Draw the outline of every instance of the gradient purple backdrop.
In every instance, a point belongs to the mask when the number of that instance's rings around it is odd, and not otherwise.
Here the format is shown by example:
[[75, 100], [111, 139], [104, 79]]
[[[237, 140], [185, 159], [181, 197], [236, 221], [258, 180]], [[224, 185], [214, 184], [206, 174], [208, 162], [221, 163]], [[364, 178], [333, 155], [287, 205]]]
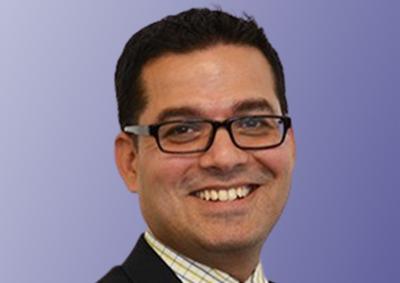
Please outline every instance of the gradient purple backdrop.
[[399, 282], [400, 275], [399, 220], [400, 187], [399, 176], [400, 141], [399, 96], [400, 5], [398, 1], [315, 1], [161, 1], [149, 0], [144, 1], [9, 1], [0, 3], [0, 250], [0, 282], [14, 283], [31, 282], [93, 282], [126, 257], [145, 225], [141, 218], [136, 196], [127, 191], [115, 168], [113, 157], [113, 140], [118, 131], [117, 116], [113, 85], [113, 75], [116, 61], [127, 39], [141, 27], [166, 15], [191, 7], [219, 5], [226, 10], [240, 15], [243, 10], [254, 16], [263, 27], [279, 52], [285, 66], [290, 113], [293, 118], [298, 147], [298, 157], [291, 196], [286, 211], [265, 245], [262, 256], [267, 276], [281, 283], [300, 282], [326, 283], [341, 282]]

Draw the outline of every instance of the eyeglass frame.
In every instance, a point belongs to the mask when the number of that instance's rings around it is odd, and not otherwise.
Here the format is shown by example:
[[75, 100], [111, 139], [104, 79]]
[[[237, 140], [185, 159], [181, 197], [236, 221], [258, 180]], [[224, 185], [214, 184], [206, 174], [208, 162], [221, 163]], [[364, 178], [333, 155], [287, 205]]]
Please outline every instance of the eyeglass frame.
[[[159, 148], [162, 152], [176, 154], [187, 154], [205, 152], [211, 147], [214, 142], [217, 130], [222, 127], [227, 130], [228, 133], [233, 144], [238, 148], [244, 150], [262, 150], [274, 148], [280, 146], [284, 141], [288, 131], [292, 127], [291, 117], [284, 115], [247, 115], [245, 116], [240, 116], [232, 117], [222, 121], [206, 119], [185, 119], [167, 121], [155, 124], [145, 125], [128, 125], [123, 127], [123, 131], [128, 134], [132, 134], [138, 136], [150, 136], [154, 137]], [[173, 151], [165, 150], [161, 145], [158, 130], [164, 125], [174, 123], [178, 123], [180, 122], [205, 122], [212, 125], [212, 129], [206, 146], [202, 149], [187, 151]], [[279, 143], [272, 145], [257, 147], [247, 147], [239, 145], [235, 139], [232, 130], [232, 124], [236, 121], [249, 117], [259, 117], [280, 119], [283, 124], [283, 130], [281, 139]]]

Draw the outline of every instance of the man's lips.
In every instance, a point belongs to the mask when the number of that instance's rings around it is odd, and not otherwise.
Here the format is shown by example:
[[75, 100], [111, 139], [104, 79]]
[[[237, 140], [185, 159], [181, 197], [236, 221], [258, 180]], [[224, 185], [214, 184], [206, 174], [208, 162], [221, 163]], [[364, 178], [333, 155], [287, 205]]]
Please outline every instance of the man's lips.
[[200, 199], [205, 201], [218, 202], [223, 202], [232, 201], [245, 198], [260, 186], [259, 184], [243, 183], [242, 184], [225, 186], [208, 186], [196, 191], [192, 192], [190, 195], [194, 196]]

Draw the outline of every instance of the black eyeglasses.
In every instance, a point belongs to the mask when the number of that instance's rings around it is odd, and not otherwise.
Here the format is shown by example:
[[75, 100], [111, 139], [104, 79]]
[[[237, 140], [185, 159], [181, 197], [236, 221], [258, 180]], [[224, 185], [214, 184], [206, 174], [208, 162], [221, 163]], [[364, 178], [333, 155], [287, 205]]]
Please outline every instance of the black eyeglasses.
[[167, 153], [176, 153], [180, 154], [188, 153], [205, 152], [211, 147], [217, 130], [221, 127], [227, 130], [234, 145], [241, 149], [248, 150], [259, 150], [277, 147], [283, 143], [287, 132], [291, 125], [291, 120], [289, 116], [266, 115], [254, 115], [250, 116], [235, 117], [222, 121], [218, 121], [203, 119], [181, 120], [169, 121], [157, 124], [149, 125], [132, 125], [124, 127], [124, 132], [140, 136], [154, 136], [160, 150]]

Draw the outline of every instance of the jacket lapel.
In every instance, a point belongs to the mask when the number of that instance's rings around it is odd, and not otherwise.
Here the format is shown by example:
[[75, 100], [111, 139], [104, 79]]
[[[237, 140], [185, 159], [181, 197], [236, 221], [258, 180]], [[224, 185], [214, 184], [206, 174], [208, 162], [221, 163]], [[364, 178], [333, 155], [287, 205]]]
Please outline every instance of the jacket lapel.
[[130, 278], [132, 282], [145, 283], [147, 282], [152, 283], [156, 283], [160, 282], [165, 283], [182, 283], [175, 274], [167, 265], [153, 250], [147, 243], [144, 238], [144, 235], [142, 234], [132, 252], [131, 253], [122, 265], [122, 267], [126, 273]]

